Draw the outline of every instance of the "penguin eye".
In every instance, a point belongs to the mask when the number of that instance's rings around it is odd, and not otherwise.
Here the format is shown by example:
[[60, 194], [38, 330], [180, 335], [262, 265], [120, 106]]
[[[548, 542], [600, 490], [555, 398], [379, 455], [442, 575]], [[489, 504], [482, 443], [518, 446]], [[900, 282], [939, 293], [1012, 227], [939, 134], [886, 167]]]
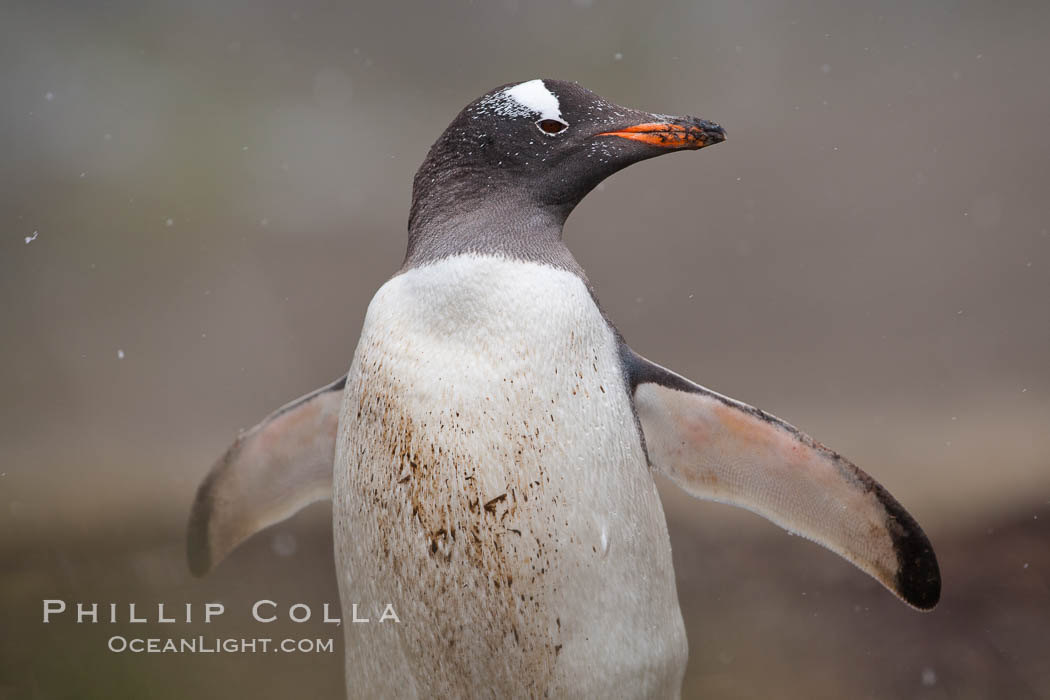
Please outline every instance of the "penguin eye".
[[555, 119], [543, 119], [536, 122], [537, 127], [546, 134], [553, 135], [563, 131], [568, 127], [568, 124]]

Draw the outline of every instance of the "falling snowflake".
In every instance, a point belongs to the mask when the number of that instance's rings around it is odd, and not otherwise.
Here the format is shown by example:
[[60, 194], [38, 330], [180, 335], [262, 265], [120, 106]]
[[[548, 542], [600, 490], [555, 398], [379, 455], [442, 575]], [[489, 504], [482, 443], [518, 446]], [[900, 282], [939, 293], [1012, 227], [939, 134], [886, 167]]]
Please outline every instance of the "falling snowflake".
[[272, 544], [272, 549], [278, 556], [287, 557], [294, 555], [297, 550], [297, 539], [293, 534], [285, 532], [280, 532], [273, 537]]

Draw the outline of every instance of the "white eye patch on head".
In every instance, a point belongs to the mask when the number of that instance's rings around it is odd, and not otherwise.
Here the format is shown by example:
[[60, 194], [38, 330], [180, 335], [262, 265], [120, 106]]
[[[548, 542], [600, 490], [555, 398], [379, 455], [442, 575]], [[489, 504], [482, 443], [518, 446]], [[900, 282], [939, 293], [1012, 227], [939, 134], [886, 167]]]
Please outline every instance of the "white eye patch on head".
[[561, 114], [559, 101], [556, 95], [548, 89], [542, 79], [534, 79], [510, 87], [488, 96], [477, 104], [477, 109], [508, 117], [534, 116], [540, 120], [554, 120], [565, 123]]

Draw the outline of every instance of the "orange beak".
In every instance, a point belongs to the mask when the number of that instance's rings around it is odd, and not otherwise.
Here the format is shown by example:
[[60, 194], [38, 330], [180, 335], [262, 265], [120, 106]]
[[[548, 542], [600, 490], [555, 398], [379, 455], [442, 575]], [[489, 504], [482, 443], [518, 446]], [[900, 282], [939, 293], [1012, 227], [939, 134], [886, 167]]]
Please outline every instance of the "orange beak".
[[711, 122], [702, 121], [696, 124], [685, 125], [668, 123], [643, 123], [634, 125], [615, 131], [599, 133], [599, 136], [614, 136], [643, 143], [660, 148], [693, 150], [724, 141], [726, 137], [723, 128]]

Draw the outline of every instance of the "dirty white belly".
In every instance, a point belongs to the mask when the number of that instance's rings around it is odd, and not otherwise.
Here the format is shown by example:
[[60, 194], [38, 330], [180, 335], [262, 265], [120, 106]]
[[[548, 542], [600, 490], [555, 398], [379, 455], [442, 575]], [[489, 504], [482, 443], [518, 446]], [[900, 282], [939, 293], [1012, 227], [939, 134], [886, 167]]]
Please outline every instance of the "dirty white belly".
[[[620, 366], [614, 336], [579, 277], [544, 265], [465, 255], [408, 271], [385, 283], [371, 302], [347, 383], [335, 460], [334, 501], [336, 560], [346, 633], [347, 690], [351, 696], [449, 697], [677, 697], [687, 648], [677, 599], [665, 519], [646, 460]], [[389, 602], [401, 622], [377, 622]], [[352, 623], [352, 604], [370, 623]]]

